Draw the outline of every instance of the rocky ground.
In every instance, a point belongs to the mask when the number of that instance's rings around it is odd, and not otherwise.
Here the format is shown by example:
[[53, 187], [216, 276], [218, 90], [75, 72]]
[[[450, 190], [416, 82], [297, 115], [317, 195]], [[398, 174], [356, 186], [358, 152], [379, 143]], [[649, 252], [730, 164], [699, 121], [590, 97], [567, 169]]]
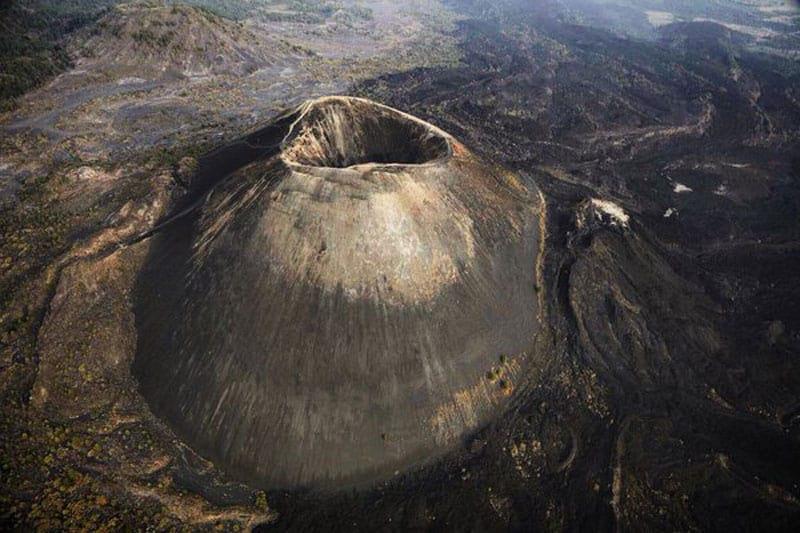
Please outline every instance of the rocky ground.
[[[74, 67], [21, 98], [0, 120], [0, 307], [0, 433], [0, 505], [3, 525], [19, 529], [108, 528], [291, 528], [450, 529], [795, 530], [800, 520], [800, 364], [800, 242], [800, 76], [797, 9], [775, 2], [545, 2], [454, 0], [446, 4], [370, 2], [368, 13], [356, 2], [332, 9], [301, 9], [293, 2], [222, 16], [193, 7], [153, 4], [124, 5], [68, 37]], [[547, 208], [540, 294], [546, 324], [531, 347], [532, 361], [506, 412], [434, 465], [402, 473], [379, 487], [351, 493], [261, 491], [230, 479], [200, 457], [151, 414], [130, 374], [131, 290], [149, 245], [148, 236], [188, 193], [221, 177], [220, 154], [258, 154], [258, 135], [239, 140], [287, 106], [328, 92], [359, 94], [415, 114], [449, 131], [477, 153], [505, 166], [542, 190]]]

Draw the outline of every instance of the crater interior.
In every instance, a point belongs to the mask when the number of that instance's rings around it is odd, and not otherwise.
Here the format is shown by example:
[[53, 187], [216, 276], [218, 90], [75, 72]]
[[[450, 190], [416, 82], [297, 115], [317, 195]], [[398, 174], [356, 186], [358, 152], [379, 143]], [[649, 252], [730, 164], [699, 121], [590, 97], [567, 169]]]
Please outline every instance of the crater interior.
[[284, 151], [286, 160], [300, 165], [341, 168], [370, 163], [397, 164], [421, 164], [450, 155], [450, 147], [446, 138], [434, 129], [410, 116], [391, 110], [373, 107], [369, 112], [364, 112], [365, 102], [354, 99], [329, 98], [324, 106], [318, 101], [312, 101], [301, 111], [302, 131]]

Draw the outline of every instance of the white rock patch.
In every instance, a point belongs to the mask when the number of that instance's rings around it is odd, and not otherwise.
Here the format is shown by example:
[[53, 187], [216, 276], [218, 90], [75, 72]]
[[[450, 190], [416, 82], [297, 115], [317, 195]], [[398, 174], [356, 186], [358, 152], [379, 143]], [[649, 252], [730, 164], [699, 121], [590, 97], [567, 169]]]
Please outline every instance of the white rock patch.
[[675, 17], [672, 13], [661, 11], [645, 11], [648, 21], [652, 26], [657, 27], [664, 25], [669, 24], [675, 21]]
[[629, 217], [621, 207], [611, 201], [598, 199], [591, 199], [591, 203], [594, 208], [610, 217], [613, 223], [624, 227], [628, 227]]

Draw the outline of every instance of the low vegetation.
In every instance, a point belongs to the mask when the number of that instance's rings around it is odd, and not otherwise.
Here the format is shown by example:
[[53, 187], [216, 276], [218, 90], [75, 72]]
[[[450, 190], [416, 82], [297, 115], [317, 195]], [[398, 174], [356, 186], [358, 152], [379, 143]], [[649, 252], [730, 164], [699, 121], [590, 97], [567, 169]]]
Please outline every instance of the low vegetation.
[[107, 8], [117, 2], [113, 0], [35, 0], [31, 1], [11, 0], [0, 4], [0, 112], [13, 108], [14, 99], [44, 82], [70, 66], [70, 59], [64, 47], [64, 37], [95, 20], [104, 13]]

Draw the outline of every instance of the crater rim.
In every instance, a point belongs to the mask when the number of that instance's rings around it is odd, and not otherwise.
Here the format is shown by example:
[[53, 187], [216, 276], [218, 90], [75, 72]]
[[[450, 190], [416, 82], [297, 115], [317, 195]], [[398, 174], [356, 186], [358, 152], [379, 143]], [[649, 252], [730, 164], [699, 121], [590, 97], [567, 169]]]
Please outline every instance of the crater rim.
[[[294, 118], [286, 135], [280, 143], [280, 160], [290, 168], [316, 169], [328, 172], [358, 171], [379, 168], [409, 168], [439, 165], [450, 159], [454, 153], [452, 136], [434, 125], [402, 111], [364, 98], [349, 96], [324, 96], [304, 102], [293, 111]], [[325, 124], [325, 114], [336, 114], [337, 107], [347, 113], [337, 115], [339, 128], [336, 132], [330, 120]], [[366, 140], [358, 136], [368, 134], [378, 134], [367, 148], [357, 142]], [[367, 118], [359, 123], [358, 111], [373, 111], [364, 114]], [[356, 145], [344, 145], [348, 138], [356, 141]], [[332, 136], [335, 141], [338, 133], [338, 143], [330, 143]], [[372, 124], [364, 123], [372, 119]]]

